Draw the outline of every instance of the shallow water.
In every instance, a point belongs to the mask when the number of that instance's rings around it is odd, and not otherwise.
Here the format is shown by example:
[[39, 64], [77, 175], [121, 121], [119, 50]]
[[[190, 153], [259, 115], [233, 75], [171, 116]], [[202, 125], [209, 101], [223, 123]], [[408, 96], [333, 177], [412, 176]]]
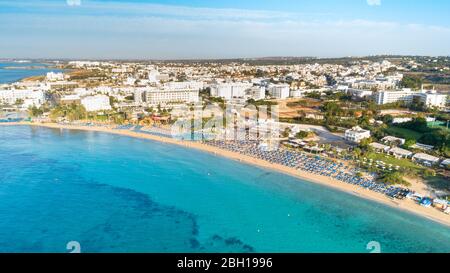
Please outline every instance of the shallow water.
[[[48, 65], [37, 63], [17, 63], [11, 62], [13, 63], [0, 63], [0, 84], [5, 83], [12, 83], [20, 80], [24, 78], [35, 76], [46, 75], [47, 72], [62, 72], [62, 70], [58, 69], [41, 68], [35, 69], [28, 69], [27, 67], [35, 66], [40, 67], [46, 66]], [[4, 69], [8, 67], [13, 67], [13, 69]]]
[[365, 248], [370, 241], [380, 242], [382, 252], [450, 252], [450, 229], [420, 217], [319, 185], [198, 151], [161, 143], [102, 133], [30, 127], [0, 127], [0, 252], [67, 252], [66, 245], [68, 241], [79, 241], [82, 252], [370, 252]]

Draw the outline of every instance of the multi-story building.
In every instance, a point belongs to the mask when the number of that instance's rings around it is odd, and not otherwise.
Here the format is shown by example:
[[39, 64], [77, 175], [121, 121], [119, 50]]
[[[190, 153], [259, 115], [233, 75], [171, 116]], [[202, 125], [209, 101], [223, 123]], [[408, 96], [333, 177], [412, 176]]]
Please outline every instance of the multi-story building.
[[375, 89], [380, 90], [394, 89], [397, 85], [397, 82], [388, 80], [387, 78], [379, 78], [375, 80], [359, 80], [352, 83], [352, 88], [357, 89], [367, 89], [371, 90]]
[[246, 91], [248, 89], [252, 87], [254, 85], [251, 83], [219, 83], [221, 84], [216, 84], [211, 86], [211, 96], [216, 97], [221, 97], [227, 100], [229, 100], [233, 98], [241, 98], [245, 97]]
[[269, 95], [277, 99], [285, 99], [289, 97], [290, 93], [290, 86], [287, 84], [273, 84], [268, 87], [268, 89]]
[[405, 89], [394, 91], [381, 91], [376, 93], [375, 96], [375, 102], [379, 105], [394, 103], [399, 101], [403, 101], [407, 103], [411, 103], [413, 100], [413, 95], [417, 93], [418, 92], [413, 91], [410, 89], [405, 88]]
[[183, 82], [168, 82], [164, 84], [164, 88], [169, 90], [184, 89], [195, 89], [200, 90], [204, 88], [204, 82], [190, 81], [185, 81]]
[[449, 97], [445, 94], [440, 94], [434, 91], [425, 91], [427, 92], [422, 92], [414, 95], [414, 96], [413, 100], [417, 99], [419, 102], [424, 104], [425, 106], [430, 107], [445, 108], [447, 103], [447, 98]]
[[72, 95], [68, 95], [62, 96], [59, 100], [60, 103], [63, 104], [77, 104], [81, 102], [81, 99], [79, 95], [73, 94]]
[[345, 131], [345, 139], [348, 141], [356, 143], [360, 143], [363, 139], [369, 138], [371, 137], [371, 133], [370, 130], [365, 130], [359, 127], [360, 126], [356, 126], [351, 129]]
[[135, 103], [138, 105], [142, 104], [145, 100], [145, 91], [143, 89], [137, 88], [139, 89], [135, 89], [133, 95]]
[[96, 95], [94, 96], [88, 96], [81, 99], [81, 104], [85, 107], [86, 111], [91, 112], [107, 110], [111, 110], [112, 109], [110, 103], [109, 97], [105, 95]]
[[246, 90], [246, 98], [248, 99], [261, 100], [265, 98], [265, 88], [261, 86], [254, 86]]
[[429, 91], [425, 90], [419, 91], [413, 91], [410, 89], [404, 89], [399, 91], [381, 91], [376, 93], [375, 98], [376, 103], [380, 105], [384, 104], [393, 103], [400, 101], [410, 104], [415, 101], [423, 104], [428, 107], [432, 107], [445, 108], [447, 101], [448, 96], [445, 94], [441, 94], [434, 91]]
[[62, 73], [60, 73], [48, 72], [46, 75], [46, 79], [49, 81], [62, 81], [66, 78], [64, 78], [64, 74]]
[[168, 104], [189, 103], [195, 103], [199, 102], [199, 89], [149, 89], [145, 91], [145, 100], [147, 104], [152, 105], [160, 105], [158, 104], [164, 105]]
[[13, 105], [20, 101], [23, 101], [28, 100], [28, 103], [38, 107], [45, 102], [45, 94], [44, 92], [40, 90], [20, 89], [8, 89], [6, 90], [0, 90], [0, 103], [5, 104]]

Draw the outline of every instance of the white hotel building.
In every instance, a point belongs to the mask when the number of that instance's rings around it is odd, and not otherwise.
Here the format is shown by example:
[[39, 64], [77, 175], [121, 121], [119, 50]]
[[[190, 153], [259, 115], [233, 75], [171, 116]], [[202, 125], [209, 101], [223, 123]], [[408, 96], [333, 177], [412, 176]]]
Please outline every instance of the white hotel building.
[[221, 97], [225, 99], [226, 100], [230, 100], [234, 98], [241, 98], [245, 97], [246, 93], [246, 90], [251, 88], [254, 85], [251, 83], [220, 83], [211, 86], [211, 96], [216, 97]]
[[434, 91], [430, 91], [426, 92], [422, 92], [414, 95], [414, 97], [419, 99], [419, 100], [427, 106], [435, 107], [440, 108], [445, 108], [448, 100], [448, 96], [445, 94], [441, 94], [437, 93]]
[[407, 103], [411, 103], [413, 100], [413, 95], [417, 93], [408, 88], [406, 88], [401, 90], [395, 91], [381, 91], [377, 93], [376, 92], [375, 98], [376, 104], [380, 105], [398, 102], [399, 101], [403, 101]]
[[65, 78], [63, 73], [59, 73], [49, 72], [46, 75], [46, 79], [49, 81], [64, 81]]
[[290, 95], [290, 86], [287, 84], [273, 84], [269, 86], [268, 91], [270, 96], [277, 99], [285, 99], [289, 97]]
[[145, 91], [144, 97], [145, 101], [148, 105], [157, 105], [162, 104], [160, 105], [183, 103], [195, 103], [199, 102], [199, 89], [149, 89]]
[[33, 105], [38, 107], [42, 105], [45, 101], [45, 96], [44, 92], [40, 90], [20, 89], [8, 89], [4, 90], [0, 90], [0, 103], [5, 104], [13, 105], [14, 104], [19, 100], [23, 100], [29, 106], [33, 106]]
[[424, 91], [426, 90], [418, 91], [413, 91], [410, 89], [405, 89], [397, 91], [381, 91], [375, 94], [375, 100], [378, 105], [393, 103], [400, 101], [402, 101], [408, 104], [412, 103], [415, 99], [427, 106], [432, 107], [445, 108], [447, 101], [447, 95], [438, 93], [435, 91]]
[[357, 126], [345, 131], [345, 139], [348, 141], [356, 143], [360, 143], [363, 139], [369, 138], [371, 137], [371, 133], [370, 130], [365, 130], [361, 128], [358, 126]]
[[81, 104], [85, 107], [86, 111], [91, 112], [99, 111], [110, 110], [112, 109], [110, 103], [109, 97], [105, 95], [97, 95], [95, 96], [88, 96], [81, 99]]
[[204, 88], [204, 82], [191, 81], [187, 81], [185, 82], [168, 82], [164, 84], [164, 89], [172, 90], [181, 89], [195, 89], [200, 90]]

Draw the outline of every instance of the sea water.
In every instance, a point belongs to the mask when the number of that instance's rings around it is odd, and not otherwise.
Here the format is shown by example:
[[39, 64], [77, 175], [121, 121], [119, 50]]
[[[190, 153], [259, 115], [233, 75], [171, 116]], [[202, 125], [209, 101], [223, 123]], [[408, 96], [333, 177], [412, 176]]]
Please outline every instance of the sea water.
[[[0, 84], [5, 83], [12, 83], [28, 77], [44, 75], [48, 72], [62, 72], [62, 70], [58, 69], [49, 68], [47, 64], [37, 63], [26, 63], [8, 62], [0, 63]], [[34, 66], [39, 68], [29, 68]]]
[[20, 126], [0, 127], [0, 252], [67, 252], [67, 243], [73, 241], [79, 243], [81, 252], [368, 252], [368, 243], [379, 245], [381, 252], [450, 252], [450, 229], [421, 217], [326, 187], [196, 150], [145, 140], [103, 133]]

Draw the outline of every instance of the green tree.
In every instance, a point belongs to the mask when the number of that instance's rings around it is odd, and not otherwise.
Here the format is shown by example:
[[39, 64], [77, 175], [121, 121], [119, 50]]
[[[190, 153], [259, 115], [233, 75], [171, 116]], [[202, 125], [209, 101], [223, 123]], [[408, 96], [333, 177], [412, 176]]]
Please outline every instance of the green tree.
[[381, 176], [381, 180], [385, 183], [391, 185], [409, 185], [409, 183], [404, 180], [403, 177], [402, 173], [398, 172], [387, 172]]
[[417, 89], [421, 88], [422, 84], [423, 84], [423, 80], [422, 78], [410, 75], [405, 75], [402, 80], [401, 82], [401, 86], [406, 88]]
[[386, 124], [391, 124], [394, 118], [392, 117], [394, 116], [388, 115], [384, 115], [382, 119], [382, 121]]
[[414, 139], [408, 139], [407, 141], [406, 139], [404, 146], [405, 148], [409, 148], [416, 144], [416, 140]]
[[39, 108], [33, 105], [33, 106], [28, 109], [28, 112], [31, 117], [36, 117], [41, 116], [44, 112], [42, 108]]
[[282, 133], [282, 136], [285, 138], [289, 137], [290, 133], [291, 133], [291, 129], [288, 127], [286, 128], [285, 129]]
[[301, 131], [299, 132], [295, 135], [297, 139], [303, 139], [308, 137], [309, 135], [310, 134], [306, 131]]

